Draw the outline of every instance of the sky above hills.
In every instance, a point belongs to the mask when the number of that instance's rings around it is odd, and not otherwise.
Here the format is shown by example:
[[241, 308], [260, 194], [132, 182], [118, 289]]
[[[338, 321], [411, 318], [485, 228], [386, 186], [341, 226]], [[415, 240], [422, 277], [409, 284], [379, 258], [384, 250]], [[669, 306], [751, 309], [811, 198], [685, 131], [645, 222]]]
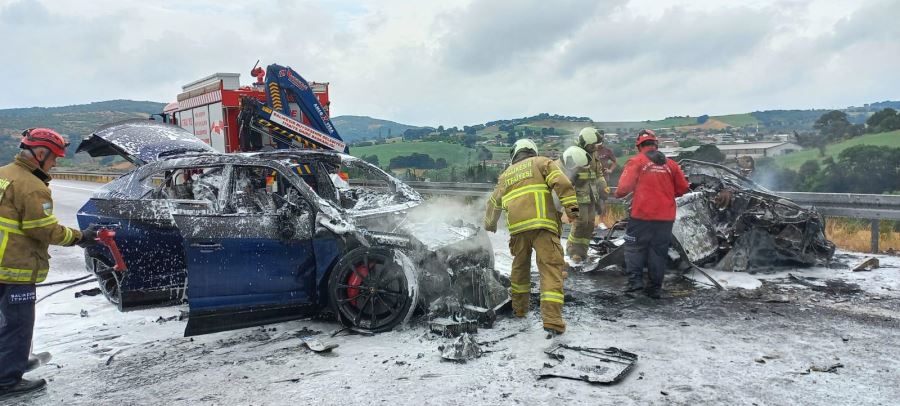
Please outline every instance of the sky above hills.
[[518, 117], [547, 112], [589, 117], [603, 121], [655, 119], [673, 115], [725, 114], [770, 109], [846, 107], [900, 96], [900, 23], [900, 0], [818, 1], [596, 0], [450, 0], [436, 1], [370, 0], [237, 2], [220, 0], [182, 1], [94, 0], [87, 2], [23, 0], [0, 0], [0, 30], [4, 91], [0, 93], [0, 108], [65, 105], [112, 99], [173, 101], [183, 84], [215, 72], [241, 72], [243, 84], [251, 82], [249, 70], [257, 60], [291, 66], [309, 80], [331, 82], [333, 115], [366, 115], [417, 125], [463, 125], [480, 123], [500, 117]]

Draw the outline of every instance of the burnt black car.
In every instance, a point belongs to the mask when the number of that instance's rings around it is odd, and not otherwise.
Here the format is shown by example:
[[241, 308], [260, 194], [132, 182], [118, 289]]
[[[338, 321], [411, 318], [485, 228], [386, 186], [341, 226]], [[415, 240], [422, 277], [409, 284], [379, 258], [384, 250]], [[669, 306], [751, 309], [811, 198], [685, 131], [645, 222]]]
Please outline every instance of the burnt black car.
[[[690, 192], [676, 199], [676, 217], [673, 228], [673, 247], [670, 251], [670, 266], [686, 270], [698, 266], [728, 271], [742, 271], [826, 264], [834, 257], [835, 245], [825, 236], [825, 219], [813, 208], [805, 208], [770, 191], [735, 171], [718, 164], [692, 160], [679, 160], [690, 186]], [[593, 238], [586, 270], [602, 269], [612, 265], [624, 266], [624, 236], [627, 218]]]
[[461, 221], [440, 221], [418, 211], [423, 200], [417, 192], [375, 166], [348, 155], [320, 150], [279, 150], [242, 154], [220, 154], [182, 128], [144, 120], [129, 120], [100, 128], [77, 148], [94, 156], [121, 155], [137, 167], [101, 188], [77, 213], [80, 227], [96, 224], [113, 229], [128, 270], [117, 272], [109, 248], [100, 245], [86, 250], [86, 268], [97, 275], [103, 294], [121, 310], [189, 302], [189, 318], [184, 335], [195, 335], [299, 318], [329, 309], [345, 325], [372, 332], [389, 330], [406, 321], [419, 309], [453, 312], [492, 309], [508, 301], [507, 285], [493, 268], [493, 249], [483, 229]]

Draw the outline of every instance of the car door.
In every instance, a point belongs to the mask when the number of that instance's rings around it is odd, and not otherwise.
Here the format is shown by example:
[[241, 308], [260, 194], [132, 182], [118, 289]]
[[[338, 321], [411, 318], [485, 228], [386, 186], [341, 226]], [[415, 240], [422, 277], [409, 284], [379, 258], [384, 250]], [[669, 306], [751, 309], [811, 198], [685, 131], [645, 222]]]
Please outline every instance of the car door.
[[184, 238], [188, 278], [189, 321], [185, 331], [186, 336], [209, 333], [299, 318], [316, 308], [316, 265], [312, 244], [314, 215], [312, 207], [276, 169], [260, 165], [236, 165], [231, 168], [225, 193], [217, 210], [194, 212], [189, 210], [175, 211], [174, 218]]
[[182, 154], [199, 155], [210, 155], [218, 153], [190, 133], [179, 127], [142, 119], [131, 119], [103, 126], [79, 144], [77, 152], [85, 152], [95, 157], [118, 155], [137, 166], [135, 170], [103, 187], [78, 212], [79, 225], [83, 228], [93, 224], [115, 228], [117, 235], [117, 242], [128, 269], [124, 273], [112, 272], [112, 258], [107, 248], [101, 246], [89, 248], [85, 254], [88, 269], [96, 273], [105, 295], [122, 310], [180, 301], [182, 296], [185, 277], [181, 235], [177, 230], [171, 216], [172, 198], [168, 196], [146, 196], [165, 178], [164, 159]]
[[88, 248], [85, 253], [88, 270], [96, 274], [101, 288], [107, 298], [121, 310], [127, 310], [179, 302], [183, 295], [185, 272], [182, 238], [173, 221], [169, 204], [166, 200], [122, 199], [90, 199], [78, 213], [79, 225], [83, 228], [93, 224], [112, 229], [116, 232], [116, 241], [127, 267], [124, 272], [112, 271], [114, 261], [108, 248], [99, 245]]

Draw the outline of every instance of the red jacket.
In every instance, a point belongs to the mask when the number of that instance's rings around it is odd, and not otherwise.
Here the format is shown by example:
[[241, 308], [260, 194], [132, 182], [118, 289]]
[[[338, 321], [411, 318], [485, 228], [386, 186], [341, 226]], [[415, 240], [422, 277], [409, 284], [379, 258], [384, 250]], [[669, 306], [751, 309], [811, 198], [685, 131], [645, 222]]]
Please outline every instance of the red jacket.
[[689, 186], [679, 165], [674, 161], [667, 158], [664, 165], [654, 164], [645, 153], [639, 153], [628, 160], [625, 165], [614, 196], [621, 198], [634, 191], [631, 207], [631, 217], [636, 219], [645, 220], [674, 221], [676, 208], [674, 199], [688, 191]]

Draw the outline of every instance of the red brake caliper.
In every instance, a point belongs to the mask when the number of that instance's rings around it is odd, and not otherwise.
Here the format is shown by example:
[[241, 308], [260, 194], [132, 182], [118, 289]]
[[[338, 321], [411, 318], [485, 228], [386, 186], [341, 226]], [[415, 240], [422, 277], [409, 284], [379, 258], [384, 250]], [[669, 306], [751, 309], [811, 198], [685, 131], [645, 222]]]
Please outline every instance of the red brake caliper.
[[358, 306], [355, 299], [359, 294], [359, 287], [364, 279], [368, 276], [369, 270], [365, 263], [358, 263], [355, 268], [355, 272], [350, 274], [347, 280], [347, 285], [354, 286], [347, 288], [347, 297], [352, 300], [349, 302], [355, 306]]

